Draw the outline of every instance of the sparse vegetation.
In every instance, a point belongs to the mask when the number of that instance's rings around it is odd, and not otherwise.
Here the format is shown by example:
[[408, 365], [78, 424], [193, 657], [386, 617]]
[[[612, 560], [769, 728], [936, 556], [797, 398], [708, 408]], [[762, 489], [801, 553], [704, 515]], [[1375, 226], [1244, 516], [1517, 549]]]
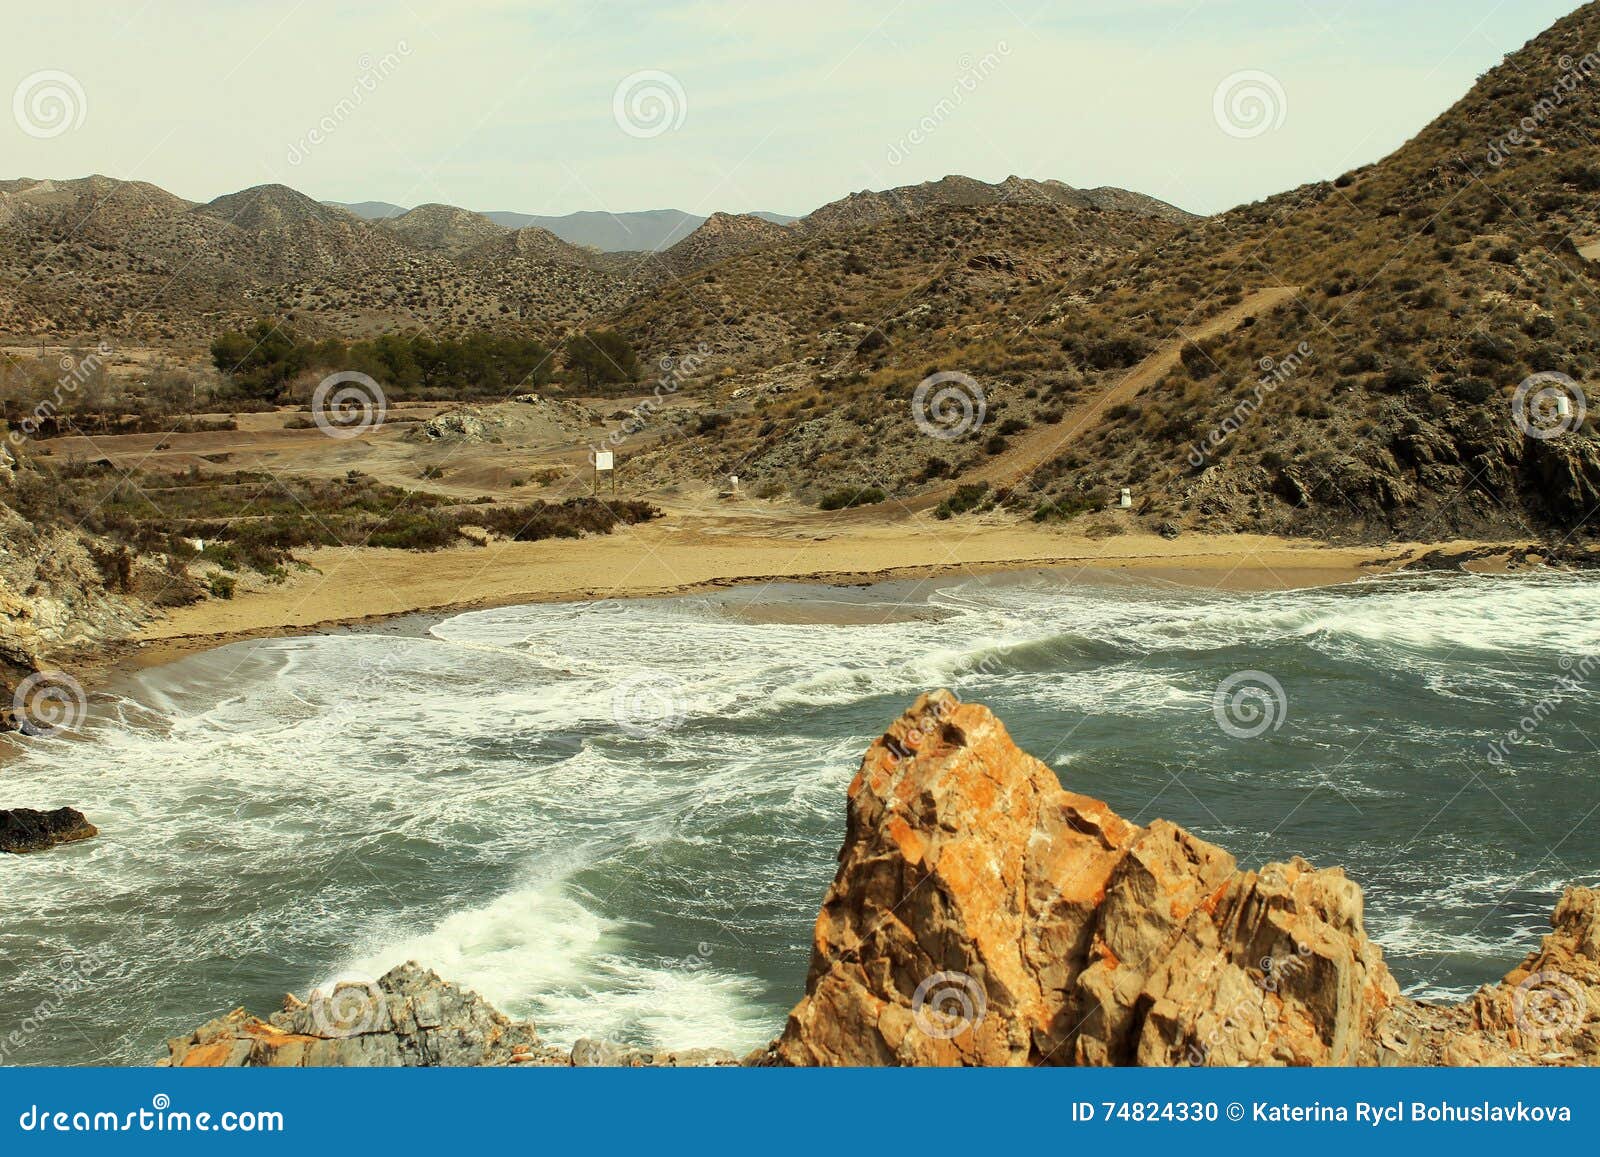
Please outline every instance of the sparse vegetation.
[[819, 510], [832, 511], [880, 503], [886, 500], [887, 494], [879, 487], [862, 487], [860, 488], [847, 488], [833, 491], [824, 496], [819, 503]]

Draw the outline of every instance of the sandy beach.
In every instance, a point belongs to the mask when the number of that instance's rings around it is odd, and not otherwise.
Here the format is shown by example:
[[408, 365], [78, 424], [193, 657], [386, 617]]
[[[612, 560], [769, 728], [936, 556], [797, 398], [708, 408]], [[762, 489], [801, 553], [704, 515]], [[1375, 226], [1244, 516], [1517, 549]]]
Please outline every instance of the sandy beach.
[[1186, 536], [1173, 540], [1134, 532], [1097, 539], [1011, 522], [950, 529], [927, 517], [881, 521], [798, 519], [732, 512], [713, 516], [676, 516], [603, 536], [527, 543], [500, 541], [430, 553], [365, 548], [313, 550], [302, 555], [306, 566], [281, 583], [224, 600], [211, 599], [167, 612], [106, 657], [111, 663], [147, 666], [238, 639], [304, 633], [377, 622], [420, 612], [442, 612], [524, 603], [666, 596], [741, 586], [799, 582], [848, 584], [1041, 568], [1095, 575], [1122, 573], [1185, 586], [1242, 591], [1290, 589], [1334, 584], [1398, 569], [1430, 550], [1471, 549], [1472, 543], [1336, 546], [1257, 535]]

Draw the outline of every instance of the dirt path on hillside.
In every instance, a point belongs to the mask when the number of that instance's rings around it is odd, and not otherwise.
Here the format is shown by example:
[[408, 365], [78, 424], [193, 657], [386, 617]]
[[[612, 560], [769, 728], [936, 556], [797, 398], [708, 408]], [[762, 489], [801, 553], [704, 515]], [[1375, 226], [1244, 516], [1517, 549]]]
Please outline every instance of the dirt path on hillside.
[[1034, 427], [1014, 439], [1010, 448], [951, 482], [907, 500], [904, 505], [913, 511], [931, 508], [955, 492], [959, 485], [986, 481], [994, 488], [1015, 486], [1035, 470], [1057, 457], [1074, 441], [1088, 430], [1107, 409], [1131, 401], [1177, 366], [1184, 346], [1228, 333], [1250, 318], [1260, 315], [1298, 294], [1299, 287], [1275, 287], [1254, 292], [1222, 313], [1194, 327], [1180, 327], [1179, 335], [1164, 343], [1106, 391], [1066, 412], [1058, 424]]

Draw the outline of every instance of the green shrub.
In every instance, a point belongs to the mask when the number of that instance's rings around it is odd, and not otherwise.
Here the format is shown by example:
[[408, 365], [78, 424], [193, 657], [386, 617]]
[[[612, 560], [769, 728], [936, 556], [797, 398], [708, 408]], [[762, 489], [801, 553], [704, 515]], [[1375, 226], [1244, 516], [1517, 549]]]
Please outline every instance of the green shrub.
[[960, 485], [956, 492], [942, 502], [934, 512], [936, 518], [946, 520], [955, 515], [969, 512], [979, 506], [984, 500], [989, 490], [989, 483], [985, 482]]
[[887, 496], [882, 489], [875, 487], [847, 488], [834, 491], [823, 497], [819, 503], [819, 510], [832, 511], [880, 503], [886, 500]]

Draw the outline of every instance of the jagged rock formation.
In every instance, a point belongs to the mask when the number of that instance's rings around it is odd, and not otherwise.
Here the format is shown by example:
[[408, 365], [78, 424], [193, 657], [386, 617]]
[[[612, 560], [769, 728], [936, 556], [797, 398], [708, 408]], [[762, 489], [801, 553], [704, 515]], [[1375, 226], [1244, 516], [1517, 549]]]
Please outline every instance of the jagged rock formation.
[[238, 1009], [168, 1043], [170, 1057], [159, 1063], [177, 1067], [382, 1067], [532, 1065], [559, 1066], [682, 1067], [737, 1064], [731, 1052], [712, 1049], [654, 1053], [601, 1041], [581, 1040], [569, 1051], [543, 1045], [533, 1024], [511, 1020], [473, 992], [446, 981], [412, 961], [396, 967], [375, 982], [342, 982], [328, 991], [313, 991], [305, 1001], [288, 995], [283, 1010], [264, 1021]]
[[98, 830], [80, 811], [64, 807], [50, 812], [42, 812], [30, 809], [0, 810], [0, 853], [21, 854], [40, 851], [62, 844], [80, 841], [98, 836]]
[[1046, 765], [1018, 750], [992, 713], [942, 692], [924, 697], [871, 747], [850, 790], [849, 828], [840, 867], [817, 922], [807, 993], [762, 1061], [781, 1064], [1265, 1064], [1568, 1063], [1600, 1057], [1600, 894], [1573, 888], [1555, 912], [1556, 933], [1522, 967], [1460, 1009], [1429, 1008], [1403, 998], [1364, 926], [1362, 891], [1338, 869], [1317, 870], [1301, 859], [1242, 872], [1228, 853], [1163, 820], [1142, 829], [1119, 818], [1103, 802], [1062, 790]]
[[[1163, 820], [1134, 826], [1100, 801], [1062, 789], [1048, 767], [1015, 747], [1000, 721], [985, 708], [938, 691], [923, 697], [871, 746], [850, 789], [847, 833], [838, 871], [817, 920], [807, 988], [778, 1040], [744, 1060], [755, 1065], [1562, 1065], [1600, 1063], [1600, 892], [1571, 888], [1554, 912], [1552, 935], [1504, 980], [1456, 1007], [1427, 1006], [1403, 997], [1363, 924], [1363, 892], [1338, 869], [1317, 869], [1301, 859], [1241, 871], [1229, 853]], [[440, 1064], [714, 1065], [734, 1062], [719, 1049], [664, 1054], [582, 1039], [568, 1052], [542, 1046], [531, 1024], [513, 1024], [476, 997], [409, 963], [377, 982], [295, 1000], [267, 1023], [237, 1011], [171, 1043], [173, 1065]]]
[[170, 1039], [168, 1064], [178, 1067], [361, 1067], [470, 1066], [552, 1062], [553, 1053], [543, 1046], [533, 1025], [511, 1021], [476, 994], [442, 980], [433, 973], [409, 962], [371, 983], [340, 983], [327, 992], [315, 991], [305, 1001], [288, 996], [284, 1010], [263, 1021], [239, 1009], [210, 1022], [187, 1037]]

